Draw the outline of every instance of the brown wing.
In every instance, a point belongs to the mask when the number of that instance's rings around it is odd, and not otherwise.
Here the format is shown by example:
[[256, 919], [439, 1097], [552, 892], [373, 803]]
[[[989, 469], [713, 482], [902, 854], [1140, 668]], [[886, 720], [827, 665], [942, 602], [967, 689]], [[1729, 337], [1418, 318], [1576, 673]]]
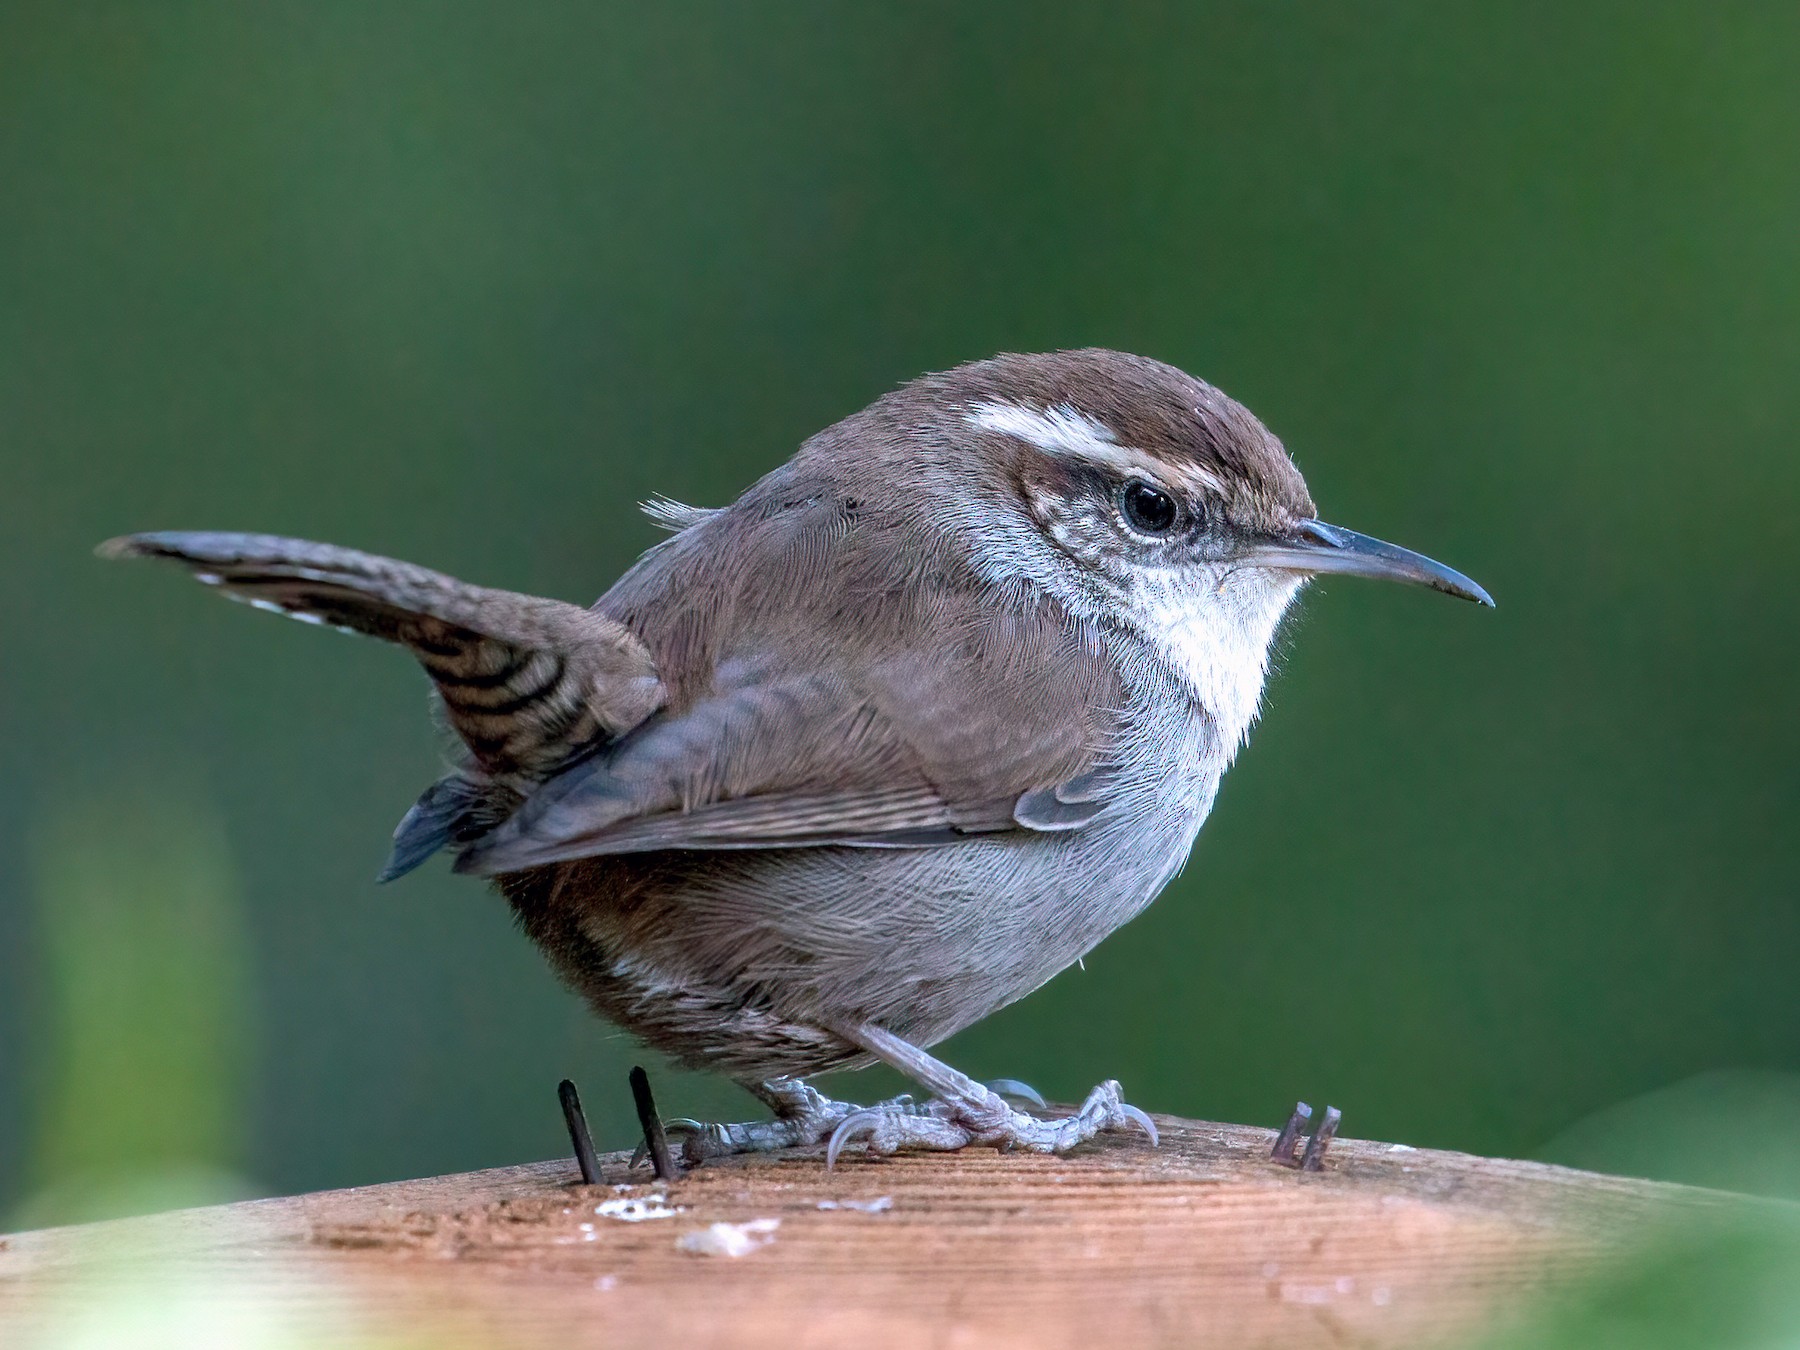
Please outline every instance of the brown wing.
[[717, 669], [713, 689], [684, 710], [660, 713], [612, 749], [563, 772], [539, 789], [513, 818], [464, 853], [458, 869], [489, 874], [597, 854], [658, 850], [817, 846], [922, 847], [991, 831], [1078, 829], [1107, 806], [1105, 762], [1119, 699], [1117, 676], [1096, 643], [1053, 606], [1035, 601], [997, 613], [982, 611], [986, 596], [939, 600], [932, 627], [939, 644], [839, 644], [840, 669], [795, 673], [791, 668], [824, 656], [821, 643], [800, 659], [768, 652], [726, 660]]
[[721, 512], [698, 518], [646, 555], [595, 608], [644, 640], [667, 694], [665, 705], [637, 728], [534, 788], [514, 816], [464, 847], [459, 869], [491, 874], [590, 855], [668, 849], [929, 845], [989, 831], [1076, 828], [1106, 807], [1104, 768], [1114, 745], [1121, 684], [1099, 634], [1035, 588], [991, 576], [971, 564], [972, 539], [991, 547], [1011, 517], [999, 507], [946, 512], [942, 493], [909, 478], [884, 483], [880, 504], [844, 476], [844, 458], [802, 453]]

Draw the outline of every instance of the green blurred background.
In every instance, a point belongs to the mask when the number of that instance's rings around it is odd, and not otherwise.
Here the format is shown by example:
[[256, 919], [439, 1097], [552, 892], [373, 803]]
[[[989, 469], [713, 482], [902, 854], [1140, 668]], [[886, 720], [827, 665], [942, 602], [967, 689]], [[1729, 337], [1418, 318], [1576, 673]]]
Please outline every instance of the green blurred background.
[[[401, 654], [224, 606], [168, 572], [96, 562], [94, 542], [139, 527], [241, 528], [308, 535], [399, 555], [493, 584], [589, 600], [657, 535], [632, 504], [653, 493], [722, 504], [813, 432], [916, 373], [999, 351], [1108, 344], [1179, 363], [1248, 402], [1293, 449], [1327, 518], [1429, 551], [1490, 586], [1497, 614], [1352, 581], [1316, 587], [1289, 631], [1260, 727], [1181, 881], [1086, 963], [946, 1047], [958, 1066], [1070, 1097], [1115, 1074], [1145, 1108], [1276, 1125], [1297, 1096], [1343, 1107], [1347, 1133], [1800, 1193], [1800, 905], [1795, 905], [1800, 549], [1800, 11], [1789, 5], [599, 5], [592, 3], [8, 3], [0, 8], [0, 1067], [0, 1217], [41, 1222], [219, 1194], [354, 1184], [566, 1153], [553, 1085], [577, 1077], [605, 1147], [631, 1141], [623, 1074], [639, 1052], [559, 989], [494, 897], [438, 867], [377, 889], [388, 829], [440, 765], [422, 677]], [[734, 1088], [661, 1070], [667, 1112], [738, 1116], [753, 1108]]]

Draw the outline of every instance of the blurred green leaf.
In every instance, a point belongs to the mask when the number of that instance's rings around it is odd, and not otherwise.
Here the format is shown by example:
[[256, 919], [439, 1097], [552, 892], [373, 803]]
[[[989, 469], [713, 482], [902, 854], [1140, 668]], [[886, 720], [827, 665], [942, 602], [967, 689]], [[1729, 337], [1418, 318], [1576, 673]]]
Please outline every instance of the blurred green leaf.
[[231, 1171], [242, 1165], [246, 1138], [246, 1089], [254, 1019], [241, 895], [215, 811], [194, 792], [142, 784], [87, 796], [51, 811], [36, 839], [33, 894], [44, 962], [38, 983], [45, 1002], [32, 1045], [38, 1066], [29, 1179], [40, 1195], [30, 1214], [38, 1222], [214, 1197]]
[[1639, 1176], [1800, 1202], [1800, 1075], [1766, 1070], [1714, 1070], [1604, 1108], [1571, 1125], [1534, 1153], [1541, 1160], [1620, 1175]]
[[1800, 1343], [1800, 1217], [1769, 1211], [1762, 1219], [1702, 1220], [1683, 1230], [1661, 1234], [1637, 1253], [1596, 1278], [1551, 1299], [1525, 1318], [1512, 1320], [1504, 1331], [1479, 1341], [1480, 1350], [1790, 1350]]

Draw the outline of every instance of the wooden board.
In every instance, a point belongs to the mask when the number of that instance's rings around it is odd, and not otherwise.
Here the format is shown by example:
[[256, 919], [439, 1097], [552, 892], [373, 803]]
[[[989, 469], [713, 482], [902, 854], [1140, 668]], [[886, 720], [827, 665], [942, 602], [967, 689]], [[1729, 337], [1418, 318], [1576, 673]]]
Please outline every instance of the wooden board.
[[[879, 1160], [849, 1156], [830, 1174], [815, 1154], [714, 1162], [665, 1187], [608, 1154], [601, 1187], [573, 1184], [574, 1164], [561, 1161], [16, 1235], [0, 1241], [0, 1345], [13, 1346], [28, 1330], [120, 1328], [151, 1319], [184, 1332], [166, 1343], [195, 1344], [221, 1326], [224, 1344], [335, 1344], [606, 1347], [1016, 1346], [1405, 1344], [1454, 1336], [1539, 1290], [1587, 1274], [1653, 1221], [1731, 1202], [1716, 1193], [1371, 1142], [1338, 1140], [1319, 1174], [1298, 1173], [1268, 1161], [1272, 1131], [1161, 1118], [1162, 1147], [1110, 1138], [1064, 1158], [969, 1152]], [[719, 1243], [710, 1225], [765, 1222], [740, 1256], [689, 1251]], [[634, 1221], [613, 1215], [628, 1201], [675, 1213]]]

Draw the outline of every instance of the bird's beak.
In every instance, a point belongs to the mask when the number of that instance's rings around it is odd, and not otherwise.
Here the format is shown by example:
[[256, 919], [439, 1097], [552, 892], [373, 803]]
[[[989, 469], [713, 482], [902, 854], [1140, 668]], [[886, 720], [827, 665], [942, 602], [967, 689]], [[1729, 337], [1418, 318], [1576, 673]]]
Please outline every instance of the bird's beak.
[[1260, 542], [1248, 549], [1247, 560], [1258, 566], [1307, 574], [1345, 574], [1400, 581], [1424, 586], [1492, 608], [1495, 602], [1475, 581], [1421, 554], [1353, 531], [1314, 520], [1302, 521], [1289, 536]]

